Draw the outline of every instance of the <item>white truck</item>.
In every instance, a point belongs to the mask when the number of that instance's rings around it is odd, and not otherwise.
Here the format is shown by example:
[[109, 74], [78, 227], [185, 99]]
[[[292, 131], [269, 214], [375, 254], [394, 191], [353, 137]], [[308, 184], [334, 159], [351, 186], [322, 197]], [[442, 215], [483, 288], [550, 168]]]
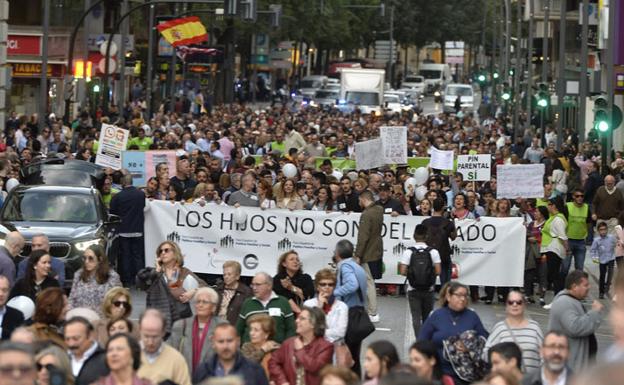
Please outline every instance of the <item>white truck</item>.
[[418, 74], [424, 78], [426, 93], [433, 93], [437, 88], [441, 93], [447, 84], [451, 82], [452, 78], [450, 68], [448, 64], [425, 63], [421, 63], [419, 67], [419, 72]]
[[343, 111], [352, 111], [357, 107], [363, 114], [371, 114], [380, 115], [383, 110], [383, 102], [385, 75], [385, 70], [375, 69], [360, 69], [344, 68], [340, 70], [341, 83], [340, 81], [340, 90], [339, 109]]

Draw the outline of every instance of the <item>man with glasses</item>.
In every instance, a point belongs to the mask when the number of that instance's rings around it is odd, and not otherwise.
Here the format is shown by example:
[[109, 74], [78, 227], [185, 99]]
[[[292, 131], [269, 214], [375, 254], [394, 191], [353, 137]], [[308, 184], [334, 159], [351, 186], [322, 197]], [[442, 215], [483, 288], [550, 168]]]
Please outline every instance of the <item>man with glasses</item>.
[[91, 323], [87, 319], [77, 316], [68, 320], [64, 326], [64, 341], [67, 346], [72, 370], [75, 380], [75, 385], [90, 385], [100, 378], [110, 374], [105, 362], [106, 353], [95, 340], [94, 329]]
[[11, 342], [4, 342], [0, 344], [0, 385], [34, 385], [36, 377], [36, 369], [34, 357], [31, 348], [27, 345]]
[[191, 385], [189, 370], [185, 358], [174, 348], [163, 341], [165, 335], [166, 321], [164, 315], [159, 311], [155, 309], [147, 309], [141, 316], [139, 322], [139, 329], [141, 349], [141, 366], [137, 374], [141, 378], [149, 379], [153, 384], [159, 384], [164, 381], [170, 381], [178, 385]]
[[597, 225], [602, 222], [606, 222], [608, 226], [608, 234], [615, 234], [615, 227], [618, 223], [617, 217], [619, 216], [620, 212], [624, 210], [624, 195], [615, 186], [615, 178], [611, 175], [607, 175], [604, 179], [604, 185], [599, 187], [596, 192], [592, 201], [592, 208], [593, 213], [592, 218], [596, 223]]
[[12, 231], [7, 234], [4, 240], [4, 244], [0, 246], [0, 274], [6, 277], [10, 283], [11, 288], [15, 282], [16, 278], [15, 258], [17, 258], [23, 249], [25, 242], [23, 237], [18, 231]]
[[279, 343], [283, 342], [287, 338], [295, 335], [295, 329], [294, 314], [291, 307], [286, 298], [278, 295], [273, 292], [273, 279], [268, 273], [262, 272], [258, 272], [252, 280], [251, 286], [254, 296], [248, 299], [243, 303], [236, 326], [238, 334], [244, 343], [250, 341], [247, 319], [254, 314], [265, 313], [272, 317], [275, 321], [275, 334], [273, 340]]
[[567, 277], [565, 281], [565, 289], [556, 295], [551, 306], [548, 326], [548, 330], [560, 330], [569, 338], [569, 359], [570, 367], [577, 371], [586, 367], [597, 350], [597, 345], [595, 334], [602, 321], [602, 311], [604, 307], [599, 301], [594, 300], [590, 310], [586, 310], [582, 302], [588, 296], [590, 286], [587, 273], [579, 270], [574, 270]]
[[591, 228], [592, 221], [592, 217], [589, 205], [584, 202], [584, 191], [578, 188], [573, 191], [573, 201], [566, 203], [568, 211], [568, 225], [566, 230], [568, 238], [568, 243], [570, 254], [564, 259], [563, 264], [562, 272], [565, 276], [569, 271], [573, 257], [575, 270], [584, 270], [584, 264], [586, 252], [586, 239]]
[[525, 375], [521, 385], [569, 385], [571, 382], [572, 373], [570, 369], [567, 365], [569, 355], [570, 355], [568, 338], [562, 331], [550, 330], [545, 337], [540, 352], [543, 362], [540, 370]]

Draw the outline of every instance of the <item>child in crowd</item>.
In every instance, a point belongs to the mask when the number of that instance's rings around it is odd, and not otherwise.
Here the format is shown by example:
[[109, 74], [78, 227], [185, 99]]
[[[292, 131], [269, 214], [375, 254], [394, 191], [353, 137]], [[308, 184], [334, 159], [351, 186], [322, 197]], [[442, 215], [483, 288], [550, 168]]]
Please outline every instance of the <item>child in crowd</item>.
[[599, 237], [594, 238], [591, 248], [591, 256], [593, 261], [600, 263], [599, 294], [599, 299], [604, 299], [605, 294], [609, 293], [610, 284], [612, 280], [615, 257], [615, 248], [617, 240], [614, 235], [608, 234], [608, 227], [606, 222], [600, 222], [597, 227]]

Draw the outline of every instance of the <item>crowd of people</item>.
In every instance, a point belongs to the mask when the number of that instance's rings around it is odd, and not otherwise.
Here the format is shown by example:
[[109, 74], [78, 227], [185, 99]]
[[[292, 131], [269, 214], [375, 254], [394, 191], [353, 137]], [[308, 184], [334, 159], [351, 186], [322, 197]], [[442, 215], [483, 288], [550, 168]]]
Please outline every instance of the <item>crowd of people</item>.
[[[50, 115], [40, 132], [38, 118], [10, 117], [0, 148], [0, 174], [8, 192], [10, 180], [18, 178], [20, 168], [47, 156], [95, 162], [100, 122], [112, 123], [130, 130], [129, 150], [176, 150], [175, 166], [160, 162], [144, 186], [135, 186], [129, 171], [107, 169], [98, 189], [110, 212], [122, 218], [118, 228], [119, 260], [111, 261], [100, 246], [91, 246], [84, 251], [82, 268], [75, 273], [66, 296], [63, 261], [51, 255], [47, 234], [33, 236], [30, 256], [20, 257], [26, 241], [18, 231], [8, 233], [0, 250], [0, 319], [3, 343], [0, 347], [0, 377], [12, 379], [6, 384], [51, 385], [54, 375], [70, 384], [272, 384], [276, 385], [397, 384], [466, 384], [484, 381], [488, 384], [567, 384], [597, 359], [596, 332], [606, 314], [604, 301], [610, 300], [610, 314], [616, 341], [599, 363], [619, 362], [624, 356], [624, 309], [616, 298], [624, 298], [624, 273], [619, 269], [624, 258], [624, 160], [618, 151], [612, 164], [600, 169], [599, 144], [579, 141], [577, 135], [568, 129], [559, 152], [555, 149], [556, 133], [549, 127], [541, 138], [534, 128], [512, 131], [505, 116], [478, 121], [471, 113], [418, 116], [410, 112], [383, 117], [316, 109], [291, 110], [284, 106], [258, 110], [235, 104], [217, 107], [209, 114], [158, 114], [147, 120], [139, 108], [95, 120], [85, 112], [68, 125]], [[169, 239], [157, 246], [154, 267], [145, 264], [143, 220], [152, 200], [266, 209], [361, 212], [357, 242], [341, 240], [334, 249], [335, 268], [305, 273], [296, 250], [288, 250], [276, 259], [277, 272], [258, 272], [247, 286], [238, 261], [225, 261], [222, 274], [214, 285], [185, 267], [185, 256], [177, 243]], [[408, 181], [413, 170], [403, 163], [372, 170], [334, 169], [333, 160], [354, 158], [355, 143], [377, 137], [382, 125], [407, 126], [407, 156], [428, 158], [432, 147], [461, 154], [492, 154], [492, 165], [544, 163], [543, 198], [497, 199], [495, 167], [489, 182], [465, 182], [462, 173], [429, 169], [425, 195]], [[522, 217], [526, 228], [525, 284], [523, 288], [466, 286], [452, 278], [453, 240], [457, 235], [455, 221], [488, 217]], [[383, 274], [382, 216], [410, 215], [428, 217], [413, 230], [413, 243], [402, 255], [398, 269], [406, 278], [406, 285], [386, 287], [387, 291], [406, 294], [416, 340], [410, 348], [408, 362], [402, 363], [396, 347], [385, 339], [361, 345], [383, 316], [377, 307], [377, 281]], [[487, 331], [469, 302], [504, 303], [506, 318]], [[585, 262], [587, 252], [599, 266], [599, 298], [586, 307], [590, 284]], [[146, 291], [147, 308], [137, 321], [130, 318], [133, 287]], [[538, 302], [550, 312], [547, 331], [528, 316], [527, 307]], [[7, 305], [8, 299], [26, 296], [36, 305], [31, 317]]]

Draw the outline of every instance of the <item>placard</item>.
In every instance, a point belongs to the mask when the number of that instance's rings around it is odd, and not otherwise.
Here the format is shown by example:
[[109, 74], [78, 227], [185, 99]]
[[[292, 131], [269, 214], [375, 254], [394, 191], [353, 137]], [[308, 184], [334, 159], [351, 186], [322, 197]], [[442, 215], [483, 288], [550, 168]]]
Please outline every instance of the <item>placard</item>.
[[118, 170], [122, 168], [122, 153], [126, 148], [129, 135], [129, 131], [115, 126], [103, 123], [100, 133], [99, 142], [95, 163], [104, 167], [109, 167], [115, 170]]
[[355, 154], [356, 166], [358, 170], [366, 170], [380, 167], [384, 165], [384, 160], [381, 154], [382, 142], [380, 138], [355, 143]]
[[453, 166], [454, 152], [451, 150], [446, 151], [444, 150], [439, 150], [432, 146], [430, 155], [431, 159], [429, 166], [430, 168], [440, 170], [453, 170]]
[[482, 154], [478, 155], [459, 155], [457, 163], [457, 171], [461, 173], [463, 176], [464, 181], [489, 181], [491, 177], [491, 171], [492, 157], [488, 154]]
[[497, 165], [497, 199], [505, 198], [509, 199], [522, 198], [542, 198], [544, 195], [543, 181], [545, 170], [544, 164], [529, 164], [527, 165]]
[[407, 126], [382, 126], [380, 129], [380, 136], [382, 143], [383, 155], [385, 164], [403, 164], [407, 163]]
[[132, 151], [124, 151], [122, 155], [122, 160], [123, 168], [129, 171], [133, 178], [133, 184], [136, 186], [145, 186], [148, 180], [152, 177], [156, 175], [155, 169], [158, 164], [165, 161], [168, 165], [169, 173], [170, 177], [176, 175], [176, 159], [175, 150], [160, 150], [138, 151]]

